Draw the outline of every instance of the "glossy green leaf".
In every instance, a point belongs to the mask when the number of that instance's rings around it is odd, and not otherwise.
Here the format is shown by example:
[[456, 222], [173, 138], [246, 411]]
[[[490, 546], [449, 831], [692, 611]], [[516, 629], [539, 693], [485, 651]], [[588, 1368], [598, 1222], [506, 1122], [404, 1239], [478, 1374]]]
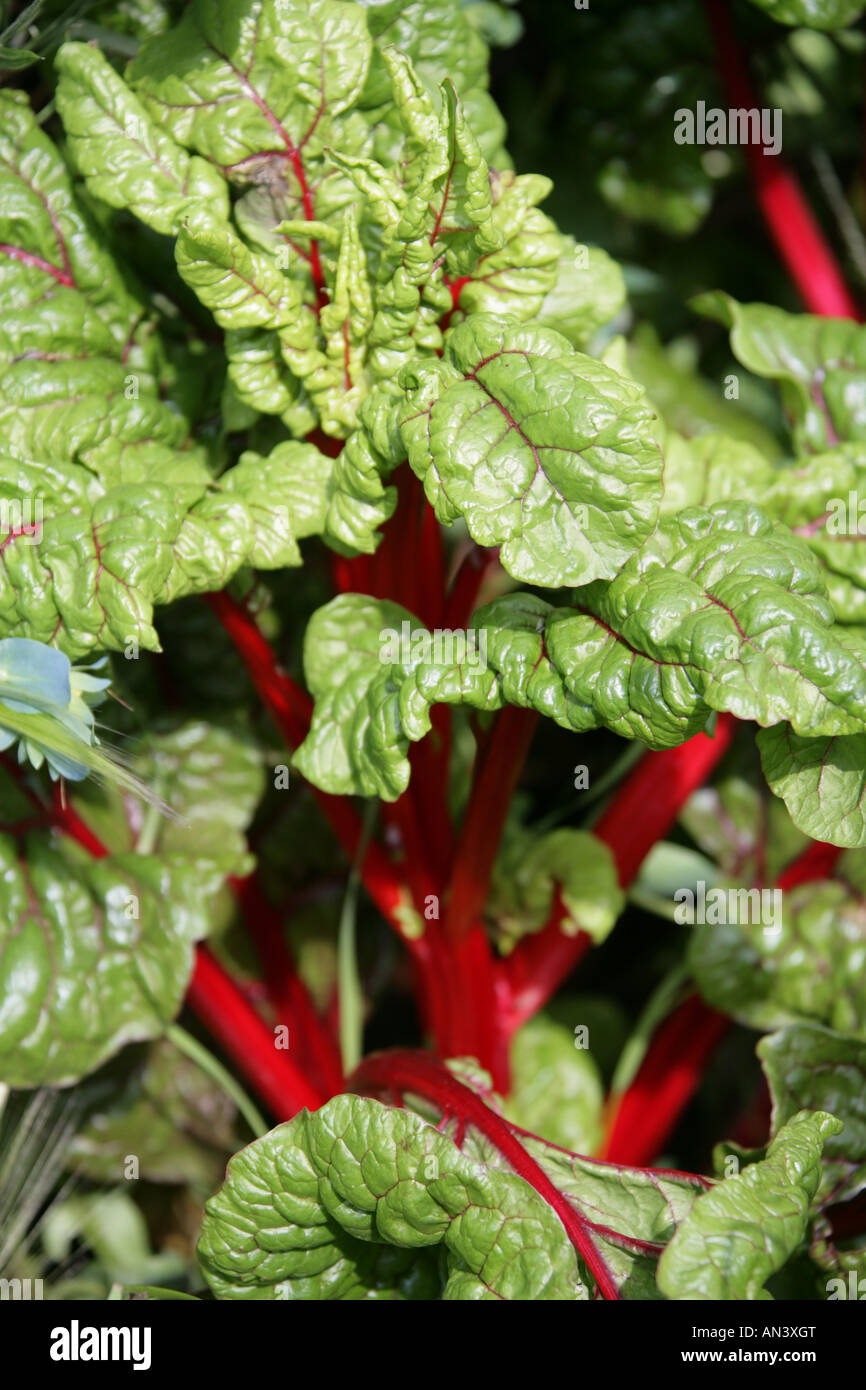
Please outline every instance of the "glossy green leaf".
[[851, 24], [863, 12], [862, 0], [751, 0], [776, 21], [784, 24], [810, 27], [823, 30], [832, 30]]
[[780, 1269], [797, 1248], [805, 1233], [811, 1204], [820, 1185], [822, 1146], [843, 1127], [831, 1114], [801, 1111], [792, 1117], [771, 1142], [765, 1160], [752, 1164], [699, 1198], [680, 1225], [661, 1258], [658, 1270], [659, 1287], [668, 1298], [700, 1301], [730, 1299], [757, 1301], [772, 1299], [764, 1286], [768, 1278]]
[[773, 1130], [777, 1131], [800, 1110], [818, 1110], [828, 1112], [844, 1125], [839, 1133], [828, 1136], [823, 1149], [823, 1174], [817, 1197], [823, 1203], [849, 1201], [866, 1185], [866, 1043], [815, 1025], [797, 1025], [761, 1039], [756, 1049], [767, 1077], [773, 1101]]
[[225, 219], [228, 214], [227, 185], [213, 165], [196, 156], [191, 157], [164, 131], [159, 129], [136, 96], [132, 93], [98, 49], [84, 43], [66, 43], [55, 60], [60, 77], [56, 100], [76, 163], [93, 194], [114, 207], [125, 207], [161, 233], [175, 232], [185, 209], [198, 203], [206, 204], [215, 216]]
[[451, 524], [461, 515], [478, 544], [501, 547], [502, 564], [517, 578], [545, 585], [577, 585], [612, 575], [648, 535], [657, 516], [663, 463], [652, 414], [638, 388], [595, 360], [575, 353], [565, 339], [551, 330], [533, 326], [509, 326], [481, 314], [463, 324], [450, 336], [442, 363], [406, 368], [401, 378], [409, 402], [400, 425], [410, 461], [441, 521]]
[[862, 406], [866, 387], [866, 329], [851, 319], [791, 314], [768, 304], [741, 304], [720, 291], [699, 296], [692, 304], [697, 311], [725, 323], [731, 330], [731, 345], [737, 357], [748, 370], [779, 383], [784, 406], [790, 418], [796, 445], [804, 453], [817, 453], [846, 441], [862, 441], [866, 436], [866, 412]]
[[193, 864], [167, 863], [152, 855], [117, 855], [91, 862], [40, 835], [28, 838], [25, 859], [20, 859], [14, 840], [4, 836], [0, 842], [2, 913], [0, 940], [0, 1076], [7, 1085], [24, 1086], [68, 1084], [93, 1069], [127, 1042], [157, 1037], [179, 1009], [192, 971], [194, 942], [208, 933], [208, 892]]
[[[234, 1156], [222, 1191], [208, 1202], [198, 1252], [208, 1283], [219, 1298], [266, 1300], [429, 1299], [548, 1299], [572, 1301], [581, 1297], [577, 1257], [561, 1223], [544, 1201], [518, 1175], [469, 1161], [449, 1139], [411, 1112], [386, 1108], [377, 1101], [344, 1094], [313, 1114], [303, 1113]], [[441, 1245], [443, 1259], [440, 1267], [425, 1254]]]
[[866, 847], [866, 812], [863, 805], [866, 794], [866, 735], [826, 738], [798, 736], [787, 726], [783, 725], [759, 732], [758, 740], [764, 774], [772, 790], [784, 800], [792, 819], [799, 829], [813, 838], [848, 848]]
[[803, 1021], [820, 1022], [837, 1031], [866, 1037], [866, 993], [862, 969], [865, 949], [863, 895], [866, 872], [861, 851], [848, 851], [840, 860], [832, 878], [805, 884], [781, 893], [781, 922], [776, 908], [780, 899], [766, 901], [769, 921], [758, 923], [750, 912], [750, 920], [696, 926], [690, 938], [689, 960], [705, 998], [712, 1005], [754, 1028], [772, 1029]]

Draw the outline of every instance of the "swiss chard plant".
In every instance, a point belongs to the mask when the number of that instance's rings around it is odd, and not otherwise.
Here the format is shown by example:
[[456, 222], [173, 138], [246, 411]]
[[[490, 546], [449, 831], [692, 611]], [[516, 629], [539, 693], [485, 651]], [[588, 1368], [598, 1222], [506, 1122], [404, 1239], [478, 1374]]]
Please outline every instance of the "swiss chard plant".
[[[865, 44], [850, 0], [612, 6], [608, 21], [561, 6], [596, 127], [573, 159], [593, 172], [585, 207], [555, 222], [551, 179], [520, 167], [490, 87], [490, 50], [545, 22], [539, 7], [455, 0], [150, 0], [146, 3], [6, 6], [0, 61], [0, 1275], [21, 1280], [43, 1272], [53, 1297], [180, 1296], [249, 1300], [752, 1300], [844, 1297], [866, 1270], [866, 344], [855, 292], [865, 259], [862, 173], [849, 201], [833, 164], [847, 160], [842, 117], [817, 115], [834, 222], [813, 215], [789, 155], [750, 145], [726, 166], [676, 142], [668, 97], [780, 107], [794, 122]], [[780, 304], [742, 293], [712, 201], [748, 207], [750, 181], [764, 225], [751, 229]], [[518, 46], [500, 56], [503, 91], [527, 108], [515, 147], [533, 142]], [[661, 278], [703, 221], [688, 298]], [[764, 67], [748, 72], [737, 25], [764, 34]], [[618, 260], [595, 242], [612, 216]]]

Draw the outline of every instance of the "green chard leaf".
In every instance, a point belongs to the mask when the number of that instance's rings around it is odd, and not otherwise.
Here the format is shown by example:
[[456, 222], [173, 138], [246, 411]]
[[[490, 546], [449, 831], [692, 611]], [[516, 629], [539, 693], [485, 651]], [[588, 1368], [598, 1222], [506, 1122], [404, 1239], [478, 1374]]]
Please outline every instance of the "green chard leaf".
[[775, 1133], [800, 1110], [827, 1111], [844, 1124], [841, 1132], [828, 1136], [823, 1149], [821, 1183], [816, 1196], [822, 1204], [848, 1201], [866, 1187], [866, 1042], [845, 1036], [816, 1025], [797, 1025], [765, 1037], [758, 1043], [757, 1052], [767, 1077], [773, 1101], [772, 1127]]
[[671, 1170], [630, 1168], [600, 1162], [564, 1151], [535, 1137], [524, 1137], [525, 1146], [556, 1186], [594, 1227], [593, 1240], [623, 1300], [659, 1300], [661, 1296], [656, 1280], [657, 1263], [664, 1249], [705, 1188], [704, 1181], [692, 1175]]
[[862, 0], [751, 0], [754, 4], [780, 23], [823, 30], [831, 30], [847, 26], [859, 17], [863, 9]]
[[157, 1037], [179, 1010], [192, 971], [194, 942], [208, 933], [208, 894], [195, 865], [144, 854], [121, 854], [87, 862], [79, 851], [53, 844], [47, 836], [37, 833], [27, 838], [25, 859], [20, 858], [14, 838], [0, 837], [2, 911], [0, 917], [0, 1079], [9, 1086], [68, 1085], [97, 1066], [128, 1042]]
[[802, 1111], [794, 1115], [771, 1142], [765, 1159], [726, 1179], [699, 1198], [680, 1225], [658, 1263], [658, 1284], [668, 1298], [703, 1301], [724, 1299], [767, 1300], [773, 1297], [764, 1287], [768, 1278], [780, 1269], [799, 1246], [806, 1232], [810, 1206], [821, 1182], [821, 1157], [823, 1145], [842, 1130], [842, 1122], [829, 1114]]
[[407, 367], [400, 378], [409, 402], [400, 424], [410, 462], [440, 520], [450, 524], [463, 515], [472, 537], [483, 546], [501, 546], [502, 565], [517, 578], [548, 586], [584, 584], [599, 577], [610, 578], [651, 532], [659, 509], [663, 461], [653, 414], [638, 387], [592, 358], [577, 354], [560, 334], [534, 325], [512, 326], [480, 314], [453, 330], [442, 362]]
[[[564, 241], [552, 221], [535, 206], [549, 194], [551, 182], [538, 175], [517, 175], [509, 170], [491, 170], [492, 223], [499, 245], [481, 256], [468, 275], [452, 285], [452, 294], [457, 294], [456, 304], [462, 313], [490, 313], [523, 321], [534, 316], [576, 342], [571, 330], [587, 326], [595, 312], [604, 314], [606, 285], [601, 251], [596, 254], [592, 286], [567, 279], [567, 270], [571, 263], [568, 246], [560, 253]], [[556, 319], [557, 309], [563, 312], [566, 299], [571, 316], [563, 327]], [[459, 313], [451, 322], [459, 322]]]
[[695, 310], [720, 321], [731, 329], [731, 345], [738, 359], [750, 372], [777, 381], [798, 451], [809, 454], [825, 451], [843, 442], [866, 440], [866, 328], [852, 320], [805, 314], [791, 314], [773, 306], [759, 303], [743, 305], [721, 292], [711, 292], [692, 301]]
[[773, 903], [772, 920], [761, 924], [754, 920], [700, 925], [692, 932], [688, 954], [690, 965], [707, 1002], [747, 1025], [766, 1030], [806, 1021], [821, 1023], [839, 1032], [866, 1038], [866, 990], [862, 967], [866, 945], [863, 903], [866, 869], [862, 850], [847, 851], [839, 860], [832, 877], [785, 890], [765, 890], [779, 894]]
[[213, 313], [217, 323], [226, 328], [276, 328], [290, 321], [298, 307], [297, 289], [267, 255], [250, 250], [227, 222], [214, 215], [206, 206], [190, 208], [183, 216], [176, 247], [177, 268], [181, 276]]
[[187, 152], [154, 123], [144, 106], [118, 75], [98, 49], [84, 43], [67, 43], [61, 48], [55, 61], [60, 78], [57, 90], [57, 101], [74, 159], [93, 195], [114, 207], [127, 208], [159, 233], [175, 233], [186, 208], [205, 203], [214, 215], [224, 220], [228, 215], [228, 192], [226, 182], [211, 163]]
[[[500, 1115], [484, 1074], [457, 1062], [451, 1074], [418, 1053], [419, 1092], [398, 1080], [406, 1108], [394, 1109], [354, 1095], [339, 1096], [313, 1115], [303, 1113], [232, 1159], [225, 1187], [208, 1204], [198, 1253], [210, 1286], [218, 1298], [331, 1300], [396, 1298], [586, 1300], [594, 1286], [554, 1207], [554, 1187], [580, 1221], [610, 1288], [623, 1298], [659, 1298], [653, 1275], [659, 1254], [707, 1183], [688, 1174], [624, 1169], [582, 1158], [515, 1130]], [[383, 1054], [362, 1064], [363, 1084], [378, 1090], [377, 1063], [390, 1075], [392, 1057], [416, 1070], [412, 1054]], [[442, 1087], [459, 1093], [460, 1122], [449, 1113], [437, 1121], [440, 1103], [432, 1098]], [[523, 1150], [521, 1178], [511, 1165], [516, 1149]], [[428, 1099], [426, 1080], [433, 1075], [434, 1086]], [[439, 1260], [432, 1258], [435, 1246], [443, 1246]]]
[[408, 784], [407, 746], [430, 731], [430, 705], [441, 702], [495, 710], [507, 703], [538, 710], [568, 729], [583, 731], [602, 725], [655, 747], [672, 747], [705, 727], [713, 708], [767, 725], [788, 721], [796, 732], [855, 733], [866, 725], [866, 668], [834, 623], [818, 566], [805, 544], [753, 505], [734, 504], [692, 509], [664, 522], [611, 583], [599, 581], [582, 589], [571, 606], [554, 607], [533, 594], [509, 594], [476, 612], [470, 633], [428, 632], [397, 604], [343, 594], [312, 616], [305, 638], [305, 669], [316, 706], [309, 736], [295, 757], [302, 772], [324, 790], [396, 798]]
[[[206, 1278], [217, 1297], [261, 1300], [432, 1299], [486, 1300], [490, 1299], [575, 1300], [582, 1296], [577, 1256], [559, 1220], [545, 1202], [517, 1175], [465, 1159], [453, 1142], [410, 1111], [390, 1109], [373, 1100], [343, 1094], [313, 1114], [304, 1112], [233, 1157], [222, 1191], [207, 1203], [198, 1253]], [[442, 1245], [442, 1265], [430, 1256]]]
[[758, 741], [764, 774], [772, 790], [783, 799], [795, 825], [811, 837], [849, 849], [866, 847], [866, 811], [863, 803], [866, 796], [866, 735], [822, 738], [798, 736], [786, 724], [758, 732]]
[[497, 938], [506, 950], [527, 933], [540, 930], [549, 918], [557, 888], [566, 911], [559, 928], [566, 934], [589, 933], [598, 944], [605, 939], [615, 923], [625, 904], [613, 857], [605, 845], [590, 833], [561, 827], [542, 836], [533, 836], [530, 830], [514, 837], [502, 850], [494, 867], [488, 912], [496, 921]]
[[214, 928], [213, 900], [229, 873], [247, 874], [252, 866], [244, 833], [263, 791], [263, 771], [259, 754], [250, 740], [226, 729], [193, 722], [167, 734], [152, 734], [133, 766], [173, 807], [173, 819], [141, 806], [115, 788], [79, 785], [73, 806], [108, 848], [105, 858], [89, 859], [78, 847], [37, 831], [27, 837], [23, 856], [12, 837], [0, 837], [4, 901], [0, 933], [0, 1081], [16, 1086], [63, 1085], [94, 1069], [128, 1042], [159, 1037], [180, 1009], [193, 967], [193, 946]]
[[351, 143], [352, 116], [345, 117], [363, 88], [370, 60], [371, 44], [360, 6], [331, 0], [271, 0], [256, 6], [235, 5], [218, 9], [203, 0], [194, 0], [175, 27], [143, 44], [128, 70], [128, 81], [141, 100], [174, 139], [238, 178], [262, 173], [256, 162], [270, 160], [281, 172], [298, 216], [311, 217], [306, 201], [314, 175], [300, 168], [299, 150], [316, 175], [322, 172], [327, 147], [346, 149]]

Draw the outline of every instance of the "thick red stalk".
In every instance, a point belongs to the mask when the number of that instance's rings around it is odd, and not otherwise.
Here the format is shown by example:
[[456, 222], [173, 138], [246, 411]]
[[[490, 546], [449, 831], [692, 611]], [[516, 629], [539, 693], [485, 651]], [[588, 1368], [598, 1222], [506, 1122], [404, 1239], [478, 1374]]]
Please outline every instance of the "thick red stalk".
[[[671, 1013], [655, 1034], [636, 1078], [620, 1099], [611, 1117], [604, 1155], [609, 1161], [632, 1164], [647, 1164], [656, 1157], [700, 1083], [707, 1060], [730, 1026], [730, 1020], [703, 1003], [698, 995], [693, 995]], [[775, 886], [785, 891], [830, 875], [842, 851], [839, 847], [813, 841], [778, 877]]]
[[214, 959], [206, 947], [198, 946], [196, 954], [196, 965], [187, 996], [188, 1003], [278, 1120], [287, 1120], [304, 1107], [315, 1111], [325, 1098], [316, 1091], [285, 1051], [276, 1049], [274, 1034], [246, 1000], [230, 977]]
[[256, 876], [251, 875], [244, 879], [232, 878], [230, 884], [241, 906], [262, 966], [268, 995], [280, 1023], [289, 1029], [291, 1049], [296, 1051], [302, 1066], [309, 1071], [320, 1091], [328, 1096], [341, 1092], [344, 1080], [339, 1050], [323, 1019], [318, 1014], [303, 982], [298, 975], [288, 947], [280, 917], [263, 892]]
[[511, 1035], [506, 1025], [509, 1017], [510, 999], [506, 981], [492, 950], [483, 922], [478, 920], [458, 943], [443, 942], [445, 966], [455, 983], [454, 993], [462, 995], [457, 1010], [457, 1031], [450, 1034], [448, 1056], [475, 1056], [490, 1074], [494, 1088], [503, 1095], [510, 1090], [509, 1044]]
[[540, 1166], [530, 1155], [506, 1121], [488, 1107], [474, 1091], [460, 1082], [437, 1061], [426, 1054], [396, 1051], [365, 1058], [350, 1079], [349, 1086], [356, 1092], [412, 1093], [432, 1101], [447, 1118], [455, 1118], [463, 1127], [470, 1125], [479, 1130], [495, 1147], [516, 1173], [534, 1189], [558, 1215], [569, 1237], [605, 1299], [618, 1301], [619, 1295], [613, 1278], [591, 1238], [589, 1225], [551, 1181]]
[[[814, 314], [862, 319], [859, 308], [848, 290], [835, 256], [805, 198], [799, 181], [784, 164], [780, 154], [770, 155], [760, 144], [746, 144], [745, 151], [757, 200], [772, 238], [808, 310]], [[720, 72], [733, 108], [757, 109], [760, 105], [733, 30], [727, 4], [722, 0], [705, 0]]]
[[461, 941], [482, 913], [487, 899], [492, 871], [509, 809], [538, 720], [536, 712], [508, 706], [497, 715], [494, 729], [484, 748], [478, 750], [472, 788], [462, 826], [445, 904], [445, 935], [453, 944]]
[[429, 735], [411, 747], [409, 754], [411, 769], [410, 789], [415, 801], [424, 839], [427, 861], [434, 878], [441, 884], [445, 883], [450, 872], [455, 850], [455, 835], [447, 800], [450, 741], [450, 711], [446, 706], [433, 706], [431, 713], [433, 727]]
[[[361, 880], [370, 898], [403, 941], [412, 960], [424, 1019], [439, 1047], [449, 1035], [449, 1006], [447, 973], [441, 968], [433, 923], [425, 922], [425, 932], [419, 936], [407, 928], [407, 914], [419, 910], [404, 879], [377, 843], [369, 843], [361, 865]], [[310, 706], [309, 698], [297, 688], [287, 673], [279, 667], [272, 649], [249, 613], [225, 593], [206, 596], [234, 643], [263, 702], [289, 746], [295, 746], [305, 736]], [[350, 861], [355, 859], [362, 835], [361, 823], [348, 800], [310, 788]]]
[[679, 1115], [696, 1090], [709, 1057], [730, 1026], [728, 1018], [705, 1005], [698, 995], [693, 995], [672, 1012], [658, 1030], [635, 1080], [624, 1094], [617, 1108], [602, 1155], [607, 1161], [638, 1166], [648, 1165], [658, 1154]]

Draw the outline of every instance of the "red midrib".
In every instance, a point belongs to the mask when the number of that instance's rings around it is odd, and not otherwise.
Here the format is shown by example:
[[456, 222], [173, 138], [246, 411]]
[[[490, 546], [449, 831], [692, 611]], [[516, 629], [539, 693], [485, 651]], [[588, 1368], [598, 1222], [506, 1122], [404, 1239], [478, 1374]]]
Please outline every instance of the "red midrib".
[[495, 1114], [471, 1089], [460, 1082], [435, 1061], [421, 1054], [396, 1051], [372, 1056], [361, 1062], [348, 1084], [348, 1088], [357, 1092], [372, 1090], [411, 1092], [433, 1101], [443, 1112], [475, 1127], [489, 1139], [513, 1168], [554, 1210], [606, 1300], [619, 1300], [619, 1294], [610, 1272], [588, 1233], [588, 1226], [522, 1145], [504, 1120]]
[[35, 254], [10, 244], [0, 243], [0, 252], [26, 265], [40, 270], [49, 275], [60, 284], [66, 287], [74, 288], [74, 281], [69, 273], [60, 269], [41, 257]]

